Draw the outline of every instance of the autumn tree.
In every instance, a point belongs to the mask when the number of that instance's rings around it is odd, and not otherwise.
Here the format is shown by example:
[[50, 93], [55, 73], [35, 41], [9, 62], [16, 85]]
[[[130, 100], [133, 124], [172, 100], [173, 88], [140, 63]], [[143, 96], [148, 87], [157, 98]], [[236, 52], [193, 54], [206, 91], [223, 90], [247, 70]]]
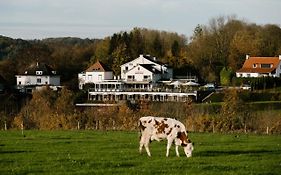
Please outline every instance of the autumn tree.
[[120, 70], [120, 66], [125, 63], [129, 60], [129, 55], [127, 55], [126, 49], [127, 51], [127, 46], [124, 44], [120, 44], [114, 51], [112, 54], [113, 62], [112, 69], [115, 74], [115, 75], [119, 75], [121, 74]]
[[231, 68], [227, 68], [225, 67], [221, 70], [220, 75], [220, 84], [224, 86], [229, 86], [231, 83], [232, 78], [234, 75], [234, 74]]
[[217, 122], [217, 127], [222, 131], [234, 131], [243, 128], [244, 120], [244, 115], [242, 114], [244, 106], [244, 102], [240, 99], [238, 95], [238, 91], [234, 89], [230, 90], [225, 91], [225, 95], [223, 101], [222, 107], [220, 112], [220, 116]]

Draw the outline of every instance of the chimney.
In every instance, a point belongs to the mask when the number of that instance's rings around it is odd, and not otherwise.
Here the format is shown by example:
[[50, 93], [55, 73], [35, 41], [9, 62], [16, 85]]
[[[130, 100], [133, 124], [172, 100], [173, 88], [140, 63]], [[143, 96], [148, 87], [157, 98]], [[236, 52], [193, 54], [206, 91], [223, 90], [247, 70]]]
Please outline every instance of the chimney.
[[251, 57], [249, 55], [246, 55], [246, 60], [247, 60]]

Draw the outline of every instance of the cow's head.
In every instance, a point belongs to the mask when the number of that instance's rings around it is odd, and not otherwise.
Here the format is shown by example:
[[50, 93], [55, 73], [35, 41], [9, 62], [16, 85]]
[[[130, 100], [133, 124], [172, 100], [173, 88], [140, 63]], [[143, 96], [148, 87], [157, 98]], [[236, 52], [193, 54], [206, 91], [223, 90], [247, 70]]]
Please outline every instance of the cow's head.
[[194, 148], [193, 146], [193, 142], [192, 144], [191, 140], [188, 139], [188, 143], [184, 146], [184, 151], [187, 157], [191, 157], [192, 156], [192, 152]]
[[193, 149], [193, 145], [191, 141], [187, 136], [185, 132], [178, 132], [177, 138], [180, 140], [181, 145], [184, 149], [184, 151], [187, 157], [191, 157], [192, 156], [192, 152], [194, 148]]

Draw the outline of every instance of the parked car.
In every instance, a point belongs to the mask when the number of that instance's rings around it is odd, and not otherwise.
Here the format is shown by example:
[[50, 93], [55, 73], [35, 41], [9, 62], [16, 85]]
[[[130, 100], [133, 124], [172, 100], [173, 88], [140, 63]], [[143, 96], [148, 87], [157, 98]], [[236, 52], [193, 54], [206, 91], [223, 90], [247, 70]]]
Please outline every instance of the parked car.
[[207, 84], [203, 86], [206, 90], [215, 90], [215, 84], [213, 83], [207, 83]]
[[246, 90], [251, 90], [251, 85], [247, 84], [243, 84], [242, 86], [241, 84], [241, 89]]

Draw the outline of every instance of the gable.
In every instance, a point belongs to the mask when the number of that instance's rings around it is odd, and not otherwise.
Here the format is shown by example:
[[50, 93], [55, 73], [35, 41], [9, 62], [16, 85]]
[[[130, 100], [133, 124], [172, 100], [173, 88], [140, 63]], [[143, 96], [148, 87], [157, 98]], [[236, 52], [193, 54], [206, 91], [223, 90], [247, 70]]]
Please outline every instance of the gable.
[[111, 69], [106, 66], [106, 65], [99, 61], [97, 61], [97, 62], [93, 64], [93, 65], [86, 69], [86, 72], [101, 72], [112, 71]]
[[133, 60], [122, 65], [120, 66], [123, 67], [129, 65], [133, 65], [135, 66], [139, 64], [152, 64], [160, 66], [161, 64], [158, 62], [154, 60], [153, 59], [151, 56], [140, 55], [139, 57]]
[[154, 73], [144, 68], [143, 66], [139, 65], [129, 70], [126, 74], [152, 74]]

